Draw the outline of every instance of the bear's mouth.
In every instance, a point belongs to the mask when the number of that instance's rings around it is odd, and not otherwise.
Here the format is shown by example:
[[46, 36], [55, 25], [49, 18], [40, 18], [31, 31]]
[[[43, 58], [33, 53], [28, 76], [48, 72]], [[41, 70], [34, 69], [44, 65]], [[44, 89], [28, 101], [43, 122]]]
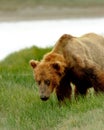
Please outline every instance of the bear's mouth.
[[47, 101], [49, 98], [50, 97], [42, 96], [39, 98], [43, 101]]

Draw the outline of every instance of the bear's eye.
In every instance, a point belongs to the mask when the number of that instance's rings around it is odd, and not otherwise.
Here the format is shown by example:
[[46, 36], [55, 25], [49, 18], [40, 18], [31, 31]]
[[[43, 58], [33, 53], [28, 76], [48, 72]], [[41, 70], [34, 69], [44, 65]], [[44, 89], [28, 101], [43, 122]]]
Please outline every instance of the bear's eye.
[[41, 80], [37, 81], [38, 85], [42, 84], [41, 83]]
[[45, 80], [44, 82], [48, 87], [50, 84], [50, 80]]

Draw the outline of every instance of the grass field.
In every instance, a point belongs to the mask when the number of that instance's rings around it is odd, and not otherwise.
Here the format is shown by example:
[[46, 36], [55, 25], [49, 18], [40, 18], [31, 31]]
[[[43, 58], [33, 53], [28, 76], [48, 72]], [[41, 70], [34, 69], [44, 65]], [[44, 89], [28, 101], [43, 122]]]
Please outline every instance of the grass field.
[[52, 94], [50, 99], [46, 102], [42, 102], [39, 98], [38, 91], [37, 87], [34, 81], [31, 67], [29, 65], [29, 60], [34, 58], [39, 60], [41, 59], [43, 54], [51, 50], [51, 48], [48, 48], [44, 49], [35, 47], [31, 47], [12, 54], [7, 57], [7, 58], [0, 62], [0, 130], [103, 130], [104, 128], [104, 95], [100, 94], [96, 96], [91, 93], [89, 93], [87, 97], [83, 98], [79, 97], [79, 100], [76, 102], [73, 98], [71, 103], [67, 102], [68, 103], [60, 108], [57, 103], [57, 100], [55, 94]]

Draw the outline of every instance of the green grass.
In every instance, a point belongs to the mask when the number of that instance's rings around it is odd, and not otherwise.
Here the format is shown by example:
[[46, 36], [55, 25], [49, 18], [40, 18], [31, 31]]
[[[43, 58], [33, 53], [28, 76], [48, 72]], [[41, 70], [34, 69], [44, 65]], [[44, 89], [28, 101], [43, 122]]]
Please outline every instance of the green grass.
[[104, 95], [100, 93], [97, 97], [91, 93], [85, 98], [81, 98], [80, 96], [78, 101], [75, 101], [73, 98], [71, 103], [67, 102], [67, 104], [62, 106], [61, 109], [58, 105], [58, 103], [55, 94], [52, 94], [50, 99], [46, 102], [42, 102], [39, 97], [38, 92], [38, 87], [37, 87], [33, 78], [32, 70], [30, 66], [29, 65], [29, 60], [32, 59], [36, 59], [40, 60], [42, 58], [43, 54], [51, 50], [51, 48], [48, 48], [44, 49], [35, 47], [31, 47], [11, 54], [7, 58], [0, 62], [0, 130], [84, 130], [82, 129], [89, 130], [103, 130], [104, 128]]

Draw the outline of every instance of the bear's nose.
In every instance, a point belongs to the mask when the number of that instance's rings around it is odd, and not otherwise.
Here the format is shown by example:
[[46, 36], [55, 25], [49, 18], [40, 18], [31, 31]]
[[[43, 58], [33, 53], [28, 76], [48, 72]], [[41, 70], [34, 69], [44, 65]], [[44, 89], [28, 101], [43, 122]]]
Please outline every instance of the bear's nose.
[[41, 100], [45, 101], [48, 100], [49, 97], [43, 96], [44, 95], [40, 96]]

